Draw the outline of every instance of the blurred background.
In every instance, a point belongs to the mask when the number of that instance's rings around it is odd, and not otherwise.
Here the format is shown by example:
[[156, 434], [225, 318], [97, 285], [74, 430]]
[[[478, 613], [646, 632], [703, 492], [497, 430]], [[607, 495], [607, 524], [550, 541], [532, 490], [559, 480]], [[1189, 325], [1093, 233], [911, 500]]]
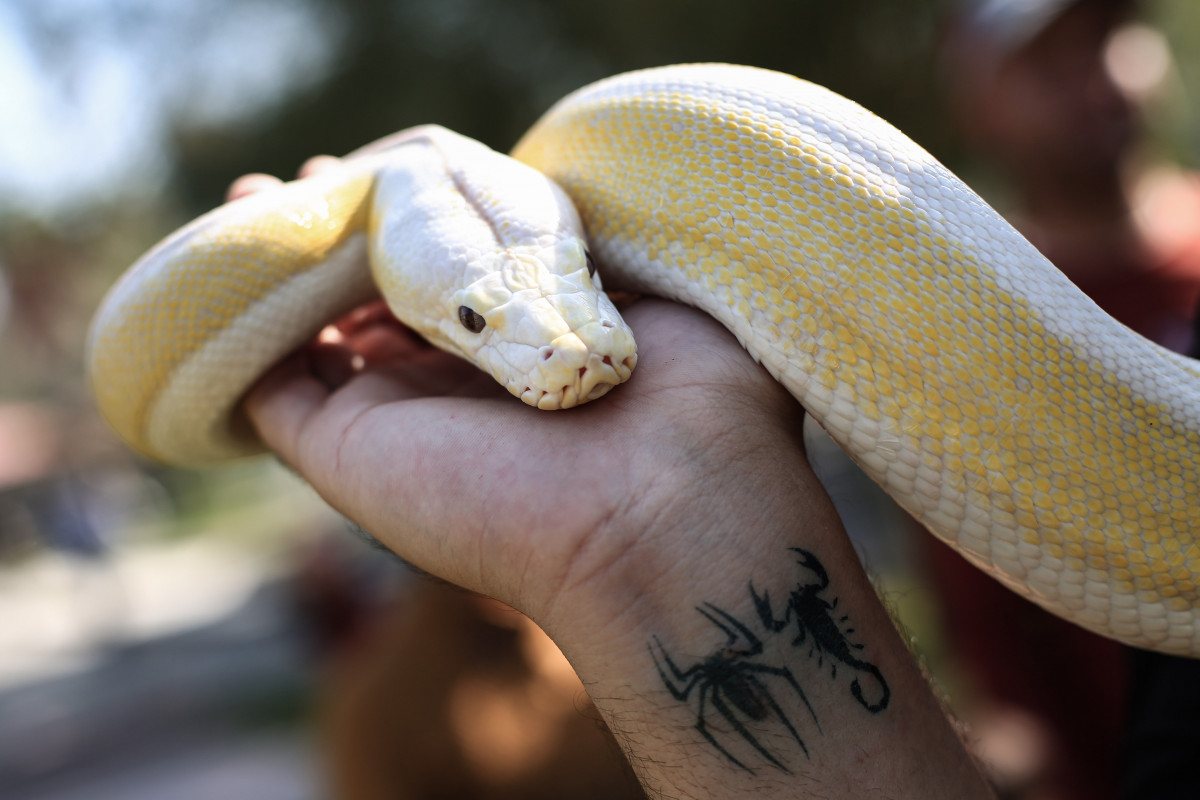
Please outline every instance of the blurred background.
[[[1097, 153], [1117, 185], [1139, 242], [1192, 248], [1200, 197], [1190, 176], [1200, 142], [1193, 106], [1200, 81], [1200, 5], [1190, 0], [1116, 3], [1120, 17], [1044, 44], [1069, 3], [710, 0], [392, 0], [0, 0], [0, 797], [22, 800], [208, 798], [541, 797], [637, 796], [622, 761], [565, 665], [530, 624], [501, 607], [414, 579], [401, 564], [364, 543], [295, 479], [266, 459], [201, 473], [169, 470], [136, 459], [112, 439], [92, 408], [81, 363], [87, 324], [106, 287], [144, 250], [183, 222], [220, 203], [227, 184], [245, 172], [291, 175], [312, 154], [345, 152], [405, 126], [434, 121], [506, 150], [552, 101], [586, 82], [634, 68], [704, 59], [776, 68], [821, 83], [873, 109], [948, 164], [1048, 251], [1069, 250], [1050, 228], [1056, 212], [1039, 205], [1054, 189], [1028, 185], [1017, 165], [1035, 162], [1051, 145], [1004, 128], [1039, 124], [1037, 98], [1014, 93], [1012, 63], [1043, 58], [1058, 68], [1031, 83], [1067, 97], [1093, 96], [1084, 85], [1100, 69], [1116, 131]], [[950, 640], [940, 585], [910, 524], [875, 495], [865, 504], [856, 483], [835, 463], [825, 469], [878, 583], [955, 711], [972, 723], [972, 738], [1009, 798], [1102, 797], [1055, 781], [1056, 733], [1037, 708], [994, 696]], [[1078, 142], [1090, 142], [1104, 132], [1081, 116], [1060, 122]], [[462, 725], [461, 699], [467, 690], [494, 723]], [[1200, 278], [1185, 278], [1170, 293], [1193, 302]], [[1191, 327], [1173, 326], [1171, 346], [1190, 347]], [[1046, 6], [1036, 20], [1000, 7]], [[1071, 146], [1046, 161], [1066, 166]], [[512, 669], [485, 673], [480, 659]]]

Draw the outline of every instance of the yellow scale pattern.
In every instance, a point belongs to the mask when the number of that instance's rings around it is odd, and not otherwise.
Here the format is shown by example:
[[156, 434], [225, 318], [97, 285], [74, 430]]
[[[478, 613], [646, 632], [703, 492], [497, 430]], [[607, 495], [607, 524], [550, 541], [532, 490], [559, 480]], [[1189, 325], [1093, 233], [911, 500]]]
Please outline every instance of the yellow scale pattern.
[[[1006, 584], [1059, 614], [1129, 643], [1200, 655], [1197, 579], [1200, 574], [1200, 489], [1198, 420], [1163, 399], [1185, 382], [1192, 409], [1197, 391], [1167, 356], [1102, 315], [957, 179], [899, 133], [850, 102], [793, 79], [739, 74], [737, 84], [705, 78], [702, 68], [615, 78], [562, 101], [519, 144], [513, 154], [555, 178], [578, 205], [609, 284], [638, 289], [696, 304], [726, 324], [884, 488], [936, 533]], [[1122, 358], [1149, 366], [1125, 367]]]
[[[348, 173], [327, 180], [296, 182], [272, 193], [270, 204], [255, 196], [221, 207], [176, 233], [141, 259], [118, 283], [93, 327], [100, 338], [91, 342], [92, 373], [106, 378], [93, 384], [99, 407], [116, 430], [143, 453], [156, 456], [146, 426], [162, 390], [179, 368], [278, 286], [325, 263], [329, 254], [354, 234], [366, 230], [373, 179], [370, 175]], [[274, 357], [267, 356], [267, 366], [300, 342], [278, 345]], [[170, 259], [161, 258], [163, 249], [179, 249]], [[324, 321], [315, 320], [308, 334], [313, 335]], [[225, 224], [211, 224], [218, 215]]]

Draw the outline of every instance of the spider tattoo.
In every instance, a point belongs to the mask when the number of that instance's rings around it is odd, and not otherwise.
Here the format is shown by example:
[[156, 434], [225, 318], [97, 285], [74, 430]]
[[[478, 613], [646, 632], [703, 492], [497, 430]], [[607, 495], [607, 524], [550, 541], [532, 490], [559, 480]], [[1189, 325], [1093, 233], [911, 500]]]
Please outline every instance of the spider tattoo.
[[[820, 725], [806, 695], [788, 668], [755, 663], [751, 660], [763, 652], [763, 644], [746, 626], [730, 614], [709, 602], [695, 609], [727, 635], [725, 643], [701, 661], [685, 669], [679, 667], [656, 636], [649, 648], [657, 670], [668, 690], [677, 701], [688, 702], [696, 695], [696, 730], [727, 759], [748, 772], [755, 772], [732, 753], [723, 740], [732, 746], [735, 734], [770, 764], [786, 773], [792, 773], [785, 764], [761, 743], [746, 725], [746, 720], [758, 723], [774, 719], [781, 723], [807, 757], [808, 749], [789, 717], [772, 694], [769, 684], [772, 678], [782, 679], [800, 698], [820, 732]], [[724, 725], [718, 724], [716, 732], [710, 729], [711, 714], [717, 715]]]

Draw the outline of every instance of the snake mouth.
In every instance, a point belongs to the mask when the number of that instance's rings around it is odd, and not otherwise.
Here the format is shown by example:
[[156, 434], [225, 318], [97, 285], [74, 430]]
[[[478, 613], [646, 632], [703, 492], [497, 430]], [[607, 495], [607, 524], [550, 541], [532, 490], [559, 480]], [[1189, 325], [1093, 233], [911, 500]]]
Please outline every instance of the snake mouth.
[[593, 356], [588, 359], [588, 364], [578, 369], [574, 382], [554, 389], [541, 389], [528, 386], [513, 392], [525, 403], [543, 410], [557, 410], [568, 409], [594, 400], [606, 394], [613, 388], [629, 379], [637, 362], [637, 357], [634, 353], [618, 362], [609, 356]]

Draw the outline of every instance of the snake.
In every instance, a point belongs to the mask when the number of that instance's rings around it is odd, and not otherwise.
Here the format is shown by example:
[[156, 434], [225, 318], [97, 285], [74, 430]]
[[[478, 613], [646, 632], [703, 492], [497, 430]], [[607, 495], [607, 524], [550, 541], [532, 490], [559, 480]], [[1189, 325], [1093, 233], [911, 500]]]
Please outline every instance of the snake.
[[223, 205], [171, 235], [140, 259], [107, 293], [88, 336], [88, 365], [99, 408], [123, 439], [145, 456], [178, 464], [208, 463], [259, 451], [239, 402], [256, 377], [344, 312], [382, 293], [396, 316], [431, 342], [473, 361], [524, 402], [543, 409], [566, 409], [600, 397], [633, 375], [637, 344], [600, 284], [672, 299], [702, 309], [728, 328], [864, 471], [925, 527], [1014, 592], [1081, 626], [1129, 645], [1200, 657], [1200, 460], [1200, 371], [1191, 361], [1139, 336], [1104, 313], [965, 183], [902, 132], [854, 102], [798, 77], [743, 65], [691, 64], [641, 70], [601, 80], [554, 103], [506, 156], [436, 125], [410, 129], [352, 154], [337, 168]]

